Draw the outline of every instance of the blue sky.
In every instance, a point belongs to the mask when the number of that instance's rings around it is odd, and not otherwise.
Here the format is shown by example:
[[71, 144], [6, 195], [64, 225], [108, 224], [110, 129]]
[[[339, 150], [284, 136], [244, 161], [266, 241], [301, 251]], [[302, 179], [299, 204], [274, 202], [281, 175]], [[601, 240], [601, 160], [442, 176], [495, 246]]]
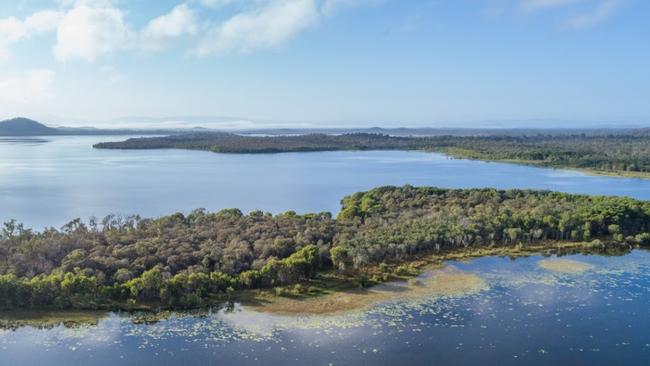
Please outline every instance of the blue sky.
[[[650, 124], [650, 2], [641, 0], [174, 0], [15, 0], [0, 3], [0, 119], [20, 115], [60, 124], [133, 125], [164, 120], [196, 124], [203, 121], [217, 127], [244, 126], [474, 126], [507, 123], [529, 126], [604, 124]], [[186, 116], [230, 117], [191, 119]], [[120, 117], [156, 117], [162, 120]]]

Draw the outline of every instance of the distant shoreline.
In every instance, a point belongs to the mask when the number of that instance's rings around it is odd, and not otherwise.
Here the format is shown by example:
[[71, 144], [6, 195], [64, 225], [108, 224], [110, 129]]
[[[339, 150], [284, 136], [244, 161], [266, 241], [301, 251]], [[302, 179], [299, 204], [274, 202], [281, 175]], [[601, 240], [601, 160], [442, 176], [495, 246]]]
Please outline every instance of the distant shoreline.
[[175, 149], [196, 150], [230, 154], [266, 154], [298, 152], [351, 151], [420, 151], [442, 153], [454, 158], [510, 163], [534, 166], [573, 170], [595, 175], [619, 176], [650, 179], [650, 134], [638, 132], [616, 135], [543, 135], [521, 136], [498, 135], [482, 136], [427, 136], [411, 137], [364, 133], [353, 133], [338, 135], [316, 134], [281, 136], [254, 136], [225, 133], [198, 133], [156, 137], [130, 138], [124, 141], [96, 143], [93, 147], [99, 149], [143, 150], [154, 149]]

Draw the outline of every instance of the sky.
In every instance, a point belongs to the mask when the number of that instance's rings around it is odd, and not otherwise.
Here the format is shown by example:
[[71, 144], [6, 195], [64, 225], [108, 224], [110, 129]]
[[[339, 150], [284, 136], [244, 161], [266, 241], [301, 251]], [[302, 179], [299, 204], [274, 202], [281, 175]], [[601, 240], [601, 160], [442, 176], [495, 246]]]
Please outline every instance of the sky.
[[280, 126], [321, 127], [404, 126], [463, 127], [514, 124], [520, 127], [650, 124], [650, 0], [110, 0], [0, 0], [0, 118], [23, 116], [59, 125], [134, 126], [172, 123], [216, 127], [270, 127]]

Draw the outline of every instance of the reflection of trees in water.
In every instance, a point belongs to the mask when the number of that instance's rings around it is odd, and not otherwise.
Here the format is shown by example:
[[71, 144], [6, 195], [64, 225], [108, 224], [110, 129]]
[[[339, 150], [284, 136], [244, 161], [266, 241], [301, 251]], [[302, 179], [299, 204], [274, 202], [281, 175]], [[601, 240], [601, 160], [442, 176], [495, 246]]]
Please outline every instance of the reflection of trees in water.
[[0, 330], [9, 330], [14, 331], [24, 327], [30, 327], [42, 330], [53, 329], [61, 326], [72, 329], [98, 326], [101, 321], [115, 315], [121, 319], [128, 319], [132, 325], [152, 325], [168, 320], [173, 317], [178, 318], [190, 317], [194, 319], [204, 319], [217, 312], [228, 313], [235, 311], [236, 304], [229, 301], [220, 306], [214, 306], [209, 308], [201, 309], [177, 311], [146, 311], [124, 312], [70, 311], [54, 311], [50, 312], [38, 311], [5, 312], [0, 315]]
[[0, 144], [42, 144], [50, 142], [50, 140], [43, 139], [39, 138], [20, 138], [12, 137], [6, 138], [0, 137]]

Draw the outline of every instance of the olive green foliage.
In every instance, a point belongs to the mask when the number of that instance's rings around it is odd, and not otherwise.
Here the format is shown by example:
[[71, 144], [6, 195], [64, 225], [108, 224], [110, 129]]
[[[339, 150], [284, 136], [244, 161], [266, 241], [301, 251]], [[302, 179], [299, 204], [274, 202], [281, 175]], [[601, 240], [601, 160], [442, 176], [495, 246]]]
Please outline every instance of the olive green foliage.
[[435, 136], [413, 137], [395, 136], [367, 133], [354, 133], [337, 135], [317, 134], [310, 134], [291, 136], [245, 136], [223, 133], [198, 133], [172, 136], [130, 139], [122, 142], [97, 143], [96, 148], [124, 149], [141, 149], [172, 148], [206, 150], [223, 153], [269, 153], [311, 151], [357, 150], [423, 150], [445, 152], [453, 156], [476, 159], [521, 162], [546, 166], [580, 168], [612, 173], [631, 172], [650, 172], [650, 135], [647, 130], [618, 130], [607, 134], [597, 131], [544, 134], [531, 131], [527, 134], [513, 134], [513, 132], [498, 132], [490, 131], [488, 135], [465, 136]]
[[339, 224], [348, 227], [339, 229], [337, 241], [346, 243], [346, 256], [353, 259], [355, 266], [377, 263], [387, 259], [404, 258], [424, 250], [441, 250], [474, 246], [523, 245], [548, 241], [589, 241], [598, 238], [643, 245], [648, 242], [650, 227], [650, 202], [621, 197], [588, 196], [546, 191], [478, 189], [453, 190], [433, 188], [417, 188], [406, 186], [401, 188], [384, 187], [346, 197], [339, 215]]
[[[283, 293], [301, 293], [305, 289], [294, 285], [307, 281], [322, 270], [337, 269], [357, 280], [360, 287], [368, 282], [357, 269], [370, 265], [378, 265], [379, 271], [384, 272], [388, 262], [402, 260], [424, 251], [440, 251], [471, 247], [502, 246], [523, 246], [550, 241], [591, 241], [595, 247], [611, 241], [632, 245], [650, 245], [650, 202], [620, 197], [585, 196], [546, 191], [478, 189], [456, 190], [405, 186], [379, 188], [345, 197], [342, 208], [336, 220], [328, 213], [299, 215], [294, 212], [274, 215], [257, 211], [246, 215], [235, 209], [213, 213], [197, 210], [186, 216], [179, 213], [155, 219], [108, 217], [100, 222], [75, 220], [61, 228], [34, 232], [14, 222], [5, 223], [0, 236], [0, 308], [32, 307], [97, 308], [112, 304], [149, 305], [169, 307], [193, 307], [205, 305], [214, 297], [229, 297], [238, 289], [276, 288]], [[400, 266], [397, 274], [409, 275], [409, 266]]]

